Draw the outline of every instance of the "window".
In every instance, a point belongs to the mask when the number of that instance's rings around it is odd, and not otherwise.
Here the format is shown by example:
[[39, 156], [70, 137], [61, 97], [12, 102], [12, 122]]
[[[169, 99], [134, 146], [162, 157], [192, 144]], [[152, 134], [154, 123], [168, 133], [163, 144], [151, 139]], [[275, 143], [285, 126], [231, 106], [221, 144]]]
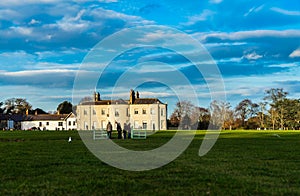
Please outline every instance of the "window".
[[150, 113], [152, 115], [156, 114], [155, 113], [155, 112], [154, 108], [151, 108]]
[[142, 114], [146, 114], [146, 109], [143, 109], [142, 112]]
[[73, 121], [73, 125], [74, 127], [76, 122], [74, 121]]
[[147, 128], [147, 122], [143, 122], [142, 127], [145, 131]]
[[134, 114], [138, 114], [138, 109], [134, 109]]
[[119, 117], [119, 109], [115, 109], [115, 117]]
[[46, 125], [49, 126], [49, 122], [46, 122]]
[[71, 121], [70, 120], [68, 124], [69, 124], [70, 127], [71, 125]]
[[93, 115], [96, 115], [96, 112], [93, 108]]
[[88, 123], [86, 122], [84, 122], [84, 129], [87, 130], [88, 130]]
[[161, 116], [164, 116], [164, 110], [165, 109], [161, 108]]
[[96, 129], [97, 125], [97, 122], [95, 121], [93, 121], [92, 129], [94, 129], [92, 130]]
[[63, 126], [63, 122], [58, 122], [58, 126]]
[[105, 115], [105, 109], [102, 109], [101, 111], [101, 115]]
[[138, 121], [134, 121], [134, 128], [137, 129], [139, 128], [139, 122]]
[[84, 115], [87, 115], [87, 111], [85, 109], [84, 111]]
[[126, 116], [129, 117], [130, 117], [130, 112], [128, 107], [126, 110]]
[[152, 123], [152, 130], [155, 131], [156, 130], [155, 126], [155, 122], [153, 120]]
[[42, 122], [39, 122], [39, 127], [43, 126], [42, 125]]

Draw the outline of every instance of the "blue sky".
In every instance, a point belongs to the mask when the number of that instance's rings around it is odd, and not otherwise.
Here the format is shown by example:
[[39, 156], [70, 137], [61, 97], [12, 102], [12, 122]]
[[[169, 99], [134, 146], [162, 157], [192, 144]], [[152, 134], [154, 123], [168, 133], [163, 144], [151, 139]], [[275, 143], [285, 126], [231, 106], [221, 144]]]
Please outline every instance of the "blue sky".
[[[36, 108], [38, 107], [48, 111], [56, 110], [57, 105], [64, 100], [72, 101], [73, 83], [79, 70], [91, 74], [97, 71], [100, 65], [85, 67], [81, 66], [86, 56], [97, 43], [123, 29], [149, 25], [162, 25], [174, 28], [194, 38], [205, 47], [214, 60], [219, 69], [225, 85], [227, 99], [233, 107], [240, 101], [247, 98], [257, 102], [261, 101], [264, 95], [264, 90], [271, 88], [283, 88], [290, 93], [290, 97], [300, 98], [300, 1], [296, 0], [285, 1], [281, 0], [264, 1], [252, 0], [228, 0], [190, 1], [152, 0], [146, 1], [130, 0], [100, 0], [96, 1], [84, 0], [61, 1], [57, 0], [2, 0], [0, 4], [0, 84], [1, 91], [0, 101], [15, 97], [24, 97]], [[189, 78], [191, 85], [195, 87], [201, 106], [207, 107], [210, 101], [210, 94], [207, 89], [201, 77], [195, 73], [194, 67], [183, 57], [166, 50], [153, 47], [146, 50], [134, 50], [125, 52], [107, 66], [101, 77], [105, 78], [96, 87], [104, 98], [110, 98], [114, 85], [125, 69], [135, 66], [137, 62], [162, 62], [153, 65], [152, 73], [162, 77], [167, 70], [165, 64], [176, 66], [180, 65], [178, 69]], [[130, 81], [116, 90], [113, 98], [128, 99], [130, 87], [140, 91], [142, 97], [157, 97], [169, 104], [169, 112], [172, 112], [173, 105], [177, 100], [174, 94], [174, 88], [186, 88], [182, 85], [176, 83], [173, 90], [166, 86], [152, 81], [132, 87]], [[147, 81], [145, 73], [148, 69], [144, 70], [139, 76]], [[88, 89], [82, 93], [88, 95], [92, 90]]]

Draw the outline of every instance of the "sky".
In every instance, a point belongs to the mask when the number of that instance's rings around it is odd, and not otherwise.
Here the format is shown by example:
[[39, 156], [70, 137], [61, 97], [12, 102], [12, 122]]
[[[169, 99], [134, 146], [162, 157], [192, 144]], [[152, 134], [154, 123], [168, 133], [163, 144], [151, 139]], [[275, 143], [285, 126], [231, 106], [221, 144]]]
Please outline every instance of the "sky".
[[[77, 104], [79, 98], [91, 95], [95, 89], [100, 92], [102, 98], [129, 99], [129, 89], [139, 90], [141, 97], [155, 97], [168, 104], [170, 114], [178, 98], [183, 99], [193, 92], [198, 100], [197, 106], [208, 107], [212, 99], [224, 93], [234, 109], [235, 105], [244, 99], [250, 99], [256, 102], [262, 101], [266, 89], [275, 88], [282, 88], [289, 93], [290, 98], [300, 98], [300, 0], [264, 0], [199, 0], [195, 1], [171, 0], [71, 0], [67, 1], [53, 0], [1, 0], [0, 5], [0, 102], [10, 98], [26, 98], [34, 108], [41, 108], [47, 111], [55, 111], [59, 103], [67, 100]], [[207, 67], [217, 67], [213, 74], [206, 70]], [[87, 83], [79, 88], [77, 84]], [[142, 28], [138, 31], [132, 30], [131, 29]]]

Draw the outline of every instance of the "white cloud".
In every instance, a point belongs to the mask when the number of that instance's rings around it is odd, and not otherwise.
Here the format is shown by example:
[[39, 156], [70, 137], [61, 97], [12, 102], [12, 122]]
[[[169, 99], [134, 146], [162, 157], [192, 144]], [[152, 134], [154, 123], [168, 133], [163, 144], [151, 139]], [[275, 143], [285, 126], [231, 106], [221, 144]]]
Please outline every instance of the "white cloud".
[[288, 56], [291, 58], [299, 58], [300, 56], [300, 48], [299, 48], [295, 50]]
[[18, 6], [32, 4], [53, 4], [58, 3], [61, 1], [59, 0], [25, 0], [27, 1], [21, 0], [1, 0], [0, 2], [0, 6], [6, 7], [7, 6]]
[[188, 22], [183, 24], [186, 25], [192, 25], [200, 21], [205, 21], [209, 19], [211, 17], [216, 14], [216, 13], [210, 10], [206, 9], [201, 13], [201, 14], [189, 17], [188, 20]]
[[300, 38], [300, 30], [281, 30], [283, 31], [275, 30], [254, 30], [252, 31], [241, 31], [228, 33], [220, 32], [222, 33], [218, 32], [205, 34], [194, 34], [195, 37], [200, 37], [200, 40], [205, 40], [209, 38], [217, 38], [223, 40], [240, 40], [253, 38], [270, 37], [287, 38], [291, 38], [295, 37], [296, 38]]
[[109, 3], [118, 2], [118, 0], [97, 0], [100, 2]]
[[295, 63], [285, 63], [283, 64], [274, 64], [267, 66], [270, 67], [274, 67], [287, 68], [295, 67], [299, 66]]
[[19, 19], [24, 17], [21, 13], [11, 9], [1, 9], [0, 12], [0, 18], [3, 20], [4, 19], [12, 21], [18, 21]]
[[33, 29], [32, 28], [24, 27], [10, 27], [11, 30], [18, 34], [27, 36], [31, 36], [33, 32]]
[[68, 32], [77, 31], [83, 31], [87, 29], [90, 25], [90, 21], [83, 20], [80, 18], [84, 15], [85, 11], [86, 10], [80, 10], [75, 17], [66, 16], [61, 20], [57, 22], [57, 26], [61, 29]]
[[[114, 3], [119, 1], [117, 0], [98, 0], [98, 2], [103, 3]], [[81, 3], [82, 1], [82, 3], [89, 2], [95, 2], [95, 0], [74, 0], [72, 1]]]
[[249, 60], [257, 60], [263, 57], [263, 56], [258, 54], [254, 51], [255, 52], [249, 53], [244, 55], [243, 58], [245, 58]]
[[225, 59], [221, 59], [217, 60], [217, 63], [227, 63], [240, 62], [242, 58], [227, 58]]
[[73, 74], [77, 72], [77, 70], [59, 69], [52, 69], [50, 70], [30, 70], [20, 71], [14, 72], [0, 71], [0, 76], [4, 76], [19, 77], [28, 77], [41, 76], [45, 74], [59, 74], [57, 73], [66, 74], [71, 73]]
[[40, 24], [42, 22], [34, 19], [30, 19], [32, 20], [27, 24], [31, 25]]
[[247, 42], [224, 42], [220, 43], [208, 43], [204, 44], [206, 48], [207, 47], [215, 47], [226, 46], [230, 47], [231, 46], [238, 46], [247, 45]]
[[153, 21], [145, 20], [139, 16], [137, 16], [129, 15], [114, 11], [101, 8], [98, 8], [91, 11], [90, 15], [95, 17], [97, 19], [95, 20], [108, 19], [119, 19], [125, 21], [130, 24], [132, 25], [135, 24], [147, 25], [148, 24], [154, 24], [154, 22]]
[[272, 11], [286, 15], [293, 16], [300, 16], [300, 11], [291, 11], [282, 9], [280, 8], [275, 7], [271, 8]]
[[210, 3], [214, 4], [218, 4], [222, 2], [224, 0], [210, 0]]

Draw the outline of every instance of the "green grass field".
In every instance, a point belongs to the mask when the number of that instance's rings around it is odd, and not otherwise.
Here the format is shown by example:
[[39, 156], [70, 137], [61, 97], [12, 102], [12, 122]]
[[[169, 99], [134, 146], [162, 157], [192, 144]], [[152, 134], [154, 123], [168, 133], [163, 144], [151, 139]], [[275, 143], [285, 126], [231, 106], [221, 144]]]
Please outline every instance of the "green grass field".
[[[66, 132], [58, 132], [50, 131], [42, 132], [0, 131], [0, 181], [0, 195], [16, 194], [27, 195], [139, 195], [300, 195], [300, 132], [291, 131], [279, 132], [249, 131], [232, 131], [222, 132], [216, 144], [208, 154], [202, 157], [197, 156], [205, 132], [199, 131], [188, 149], [179, 157], [168, 165], [151, 171], [135, 172], [120, 170], [103, 163], [87, 150], [76, 131]], [[153, 135], [144, 140], [115, 140], [118, 144], [132, 149], [141, 150], [155, 148], [167, 142], [175, 132], [165, 131]], [[69, 135], [74, 139], [71, 143], [67, 142]], [[275, 133], [282, 137], [274, 137]]]

